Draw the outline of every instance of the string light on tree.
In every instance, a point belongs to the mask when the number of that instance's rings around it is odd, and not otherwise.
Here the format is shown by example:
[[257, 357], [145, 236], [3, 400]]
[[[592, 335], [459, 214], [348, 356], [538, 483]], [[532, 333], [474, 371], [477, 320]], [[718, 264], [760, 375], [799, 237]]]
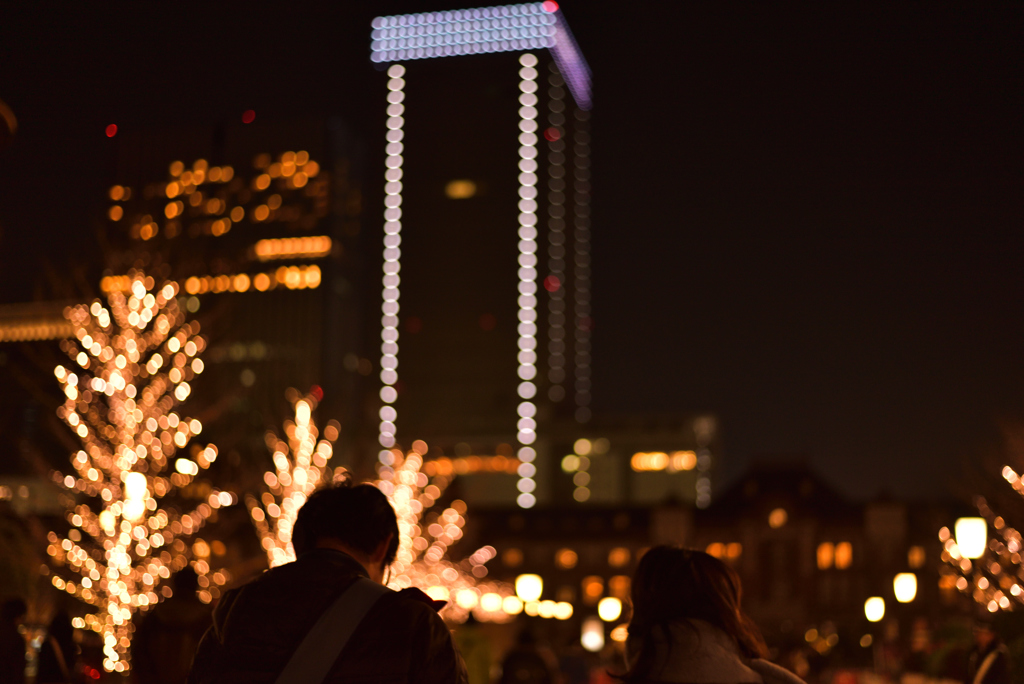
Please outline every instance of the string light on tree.
[[275, 470], [265, 472], [264, 479], [267, 489], [258, 500], [252, 495], [246, 495], [246, 503], [271, 568], [295, 560], [295, 553], [292, 544], [292, 531], [298, 511], [320, 483], [333, 476], [335, 480], [345, 476], [345, 470], [339, 467], [332, 472], [327, 465], [333, 455], [333, 443], [339, 435], [339, 425], [331, 420], [324, 431], [324, 439], [318, 441], [318, 431], [311, 415], [317, 404], [315, 397], [311, 395], [300, 398], [296, 397], [293, 404], [295, 418], [284, 423], [286, 441], [270, 430], [266, 433], [265, 440], [273, 459]]
[[488, 573], [486, 563], [497, 555], [494, 547], [484, 546], [459, 562], [447, 559], [449, 547], [461, 538], [467, 508], [464, 502], [457, 500], [439, 513], [433, 510], [453, 476], [437, 474], [432, 477], [423, 472], [423, 456], [427, 451], [427, 445], [418, 439], [406, 455], [396, 448], [392, 450], [389, 460], [393, 464], [380, 466], [377, 485], [388, 497], [396, 512], [399, 528], [399, 545], [389, 586], [396, 590], [417, 586], [434, 598], [451, 602], [446, 611], [446, 617], [462, 623], [471, 612], [478, 620], [501, 622], [506, 621], [523, 609], [521, 603], [516, 601], [513, 590], [504, 583], [485, 579]]
[[[957, 539], [946, 526], [939, 531], [939, 539], [943, 546], [942, 559], [951, 569], [948, 576], [956, 578], [955, 586], [991, 613], [1018, 610], [1024, 603], [1024, 565], [1021, 558], [1024, 553], [1024, 540], [1019, 530], [1008, 524], [1004, 517], [995, 512], [984, 497], [978, 496], [974, 501], [981, 519], [960, 519], [956, 535], [965, 537], [968, 530], [973, 530], [973, 537], [981, 535], [985, 542], [974, 539]], [[1009, 466], [1005, 466], [1001, 473], [1003, 477], [1019, 495], [1024, 496], [1024, 485], [1019, 474]]]
[[156, 287], [153, 278], [133, 272], [127, 292], [109, 292], [106, 305], [99, 300], [65, 309], [75, 337], [61, 342], [72, 363], [54, 368], [66, 399], [58, 414], [83, 443], [70, 460], [76, 475], [55, 473], [53, 479], [67, 490], [67, 519], [72, 527], [64, 538], [50, 531], [48, 553], [62, 568], [52, 578], [53, 585], [100, 609], [83, 621], [103, 636], [104, 668], [112, 672], [127, 672], [133, 615], [173, 593], [164, 581], [191, 562], [201, 577], [201, 598], [208, 602], [220, 594], [216, 584], [225, 582], [224, 573], [216, 573], [213, 585], [206, 576], [210, 567], [194, 549], [202, 540], [190, 545], [185, 542], [221, 506], [236, 502], [232, 493], [214, 491], [189, 513], [177, 508], [186, 502], [180, 491], [217, 458], [216, 446], [196, 443], [203, 425], [173, 410], [191, 394], [190, 381], [204, 369], [199, 355], [205, 346], [196, 322], [187, 322], [177, 302], [178, 288], [173, 282]]

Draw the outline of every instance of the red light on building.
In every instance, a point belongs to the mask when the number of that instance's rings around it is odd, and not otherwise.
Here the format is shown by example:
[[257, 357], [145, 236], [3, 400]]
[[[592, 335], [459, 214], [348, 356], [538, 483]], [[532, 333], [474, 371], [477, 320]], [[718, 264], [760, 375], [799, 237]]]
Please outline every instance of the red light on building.
[[559, 140], [561, 138], [561, 134], [559, 130], [555, 127], [549, 127], [544, 131], [544, 135], [545, 139], [551, 142]]
[[105, 132], [107, 137], [112, 138], [117, 134], [118, 128], [117, 124], [111, 124], [106, 127]]
[[310, 390], [310, 394], [318, 401], [316, 402], [322, 401], [324, 394], [322, 388], [318, 385], [313, 385]]
[[245, 111], [242, 115], [242, 119], [243, 123], [248, 124], [253, 122], [256, 118], [255, 111], [250, 109]]
[[560, 289], [561, 283], [559, 279], [556, 276], [550, 275], [544, 279], [543, 284], [545, 289], [549, 292], [554, 292]]
[[546, 0], [542, 5], [544, 11], [548, 13], [552, 13], [556, 12], [559, 8], [558, 4], [552, 0]]

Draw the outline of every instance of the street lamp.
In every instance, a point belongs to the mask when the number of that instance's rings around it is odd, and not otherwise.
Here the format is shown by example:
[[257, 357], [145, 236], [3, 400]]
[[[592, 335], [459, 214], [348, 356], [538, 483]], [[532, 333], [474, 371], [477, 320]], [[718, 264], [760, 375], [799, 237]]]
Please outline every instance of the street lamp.
[[581, 633], [581, 643], [584, 648], [591, 652], [598, 652], [603, 648], [605, 643], [604, 636], [604, 628], [603, 624], [599, 619], [591, 617], [586, 619], [583, 623]]
[[916, 596], [917, 588], [917, 579], [915, 573], [899, 573], [894, 578], [894, 593], [897, 601], [901, 603], [908, 603], [913, 601]]
[[517, 596], [525, 603], [539, 600], [543, 590], [543, 582], [541, 576], [534, 574], [524, 574], [517, 576], [515, 582], [515, 591]]
[[955, 540], [962, 557], [970, 559], [978, 559], [984, 555], [987, 543], [987, 523], [984, 518], [976, 517], [966, 517], [955, 520]]
[[622, 605], [620, 599], [613, 597], [605, 597], [600, 600], [597, 607], [599, 617], [606, 622], [612, 622], [620, 617], [622, 610]]
[[885, 611], [885, 603], [883, 597], [870, 597], [865, 603], [864, 607], [865, 616], [869, 622], [878, 622], [884, 617]]

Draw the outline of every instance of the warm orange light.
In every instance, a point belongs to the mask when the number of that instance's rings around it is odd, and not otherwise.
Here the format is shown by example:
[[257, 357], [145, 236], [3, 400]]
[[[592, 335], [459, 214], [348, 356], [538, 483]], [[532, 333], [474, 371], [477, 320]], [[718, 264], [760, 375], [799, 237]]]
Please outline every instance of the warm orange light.
[[830, 542], [822, 542], [817, 549], [817, 567], [822, 570], [827, 569], [832, 567], [834, 560], [834, 545]]
[[556, 553], [555, 560], [558, 567], [565, 569], [570, 569], [576, 566], [578, 558], [576, 552], [571, 549], [565, 548], [566, 549], [561, 549]]
[[848, 569], [852, 564], [852, 544], [849, 542], [841, 542], [835, 545], [835, 556], [834, 561], [836, 569]]
[[115, 205], [110, 207], [108, 214], [110, 220], [115, 221], [119, 221], [123, 216], [123, 210], [121, 206]]
[[783, 527], [788, 521], [788, 512], [783, 508], [776, 508], [771, 511], [768, 518], [768, 523], [771, 528], [776, 529]]
[[629, 563], [631, 554], [628, 548], [622, 547], [616, 547], [609, 552], [608, 559], [609, 565], [617, 568], [626, 566]]

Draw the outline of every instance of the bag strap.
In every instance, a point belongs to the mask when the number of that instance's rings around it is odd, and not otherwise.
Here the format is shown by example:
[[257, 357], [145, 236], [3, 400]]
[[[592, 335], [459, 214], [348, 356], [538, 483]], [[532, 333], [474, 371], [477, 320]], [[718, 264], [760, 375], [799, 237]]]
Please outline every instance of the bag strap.
[[345, 590], [321, 616], [306, 635], [276, 680], [276, 684], [318, 684], [323, 681], [346, 644], [366, 615], [381, 597], [393, 591], [364, 577], [359, 577], [349, 588]]

